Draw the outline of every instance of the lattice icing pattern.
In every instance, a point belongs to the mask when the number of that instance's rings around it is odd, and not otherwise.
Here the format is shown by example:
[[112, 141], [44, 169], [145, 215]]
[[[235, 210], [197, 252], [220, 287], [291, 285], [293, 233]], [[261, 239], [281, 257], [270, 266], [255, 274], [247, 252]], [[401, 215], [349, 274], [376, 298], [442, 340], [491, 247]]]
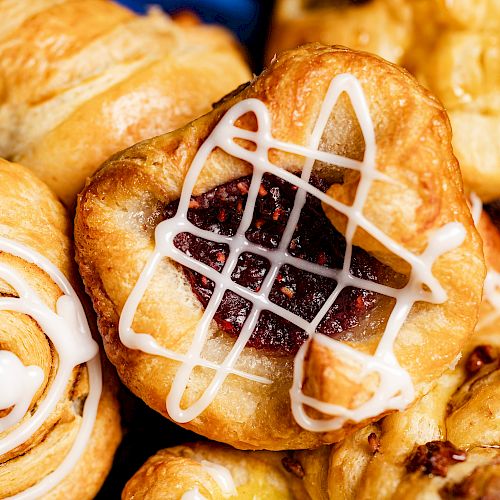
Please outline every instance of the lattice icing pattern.
[[[185, 179], [176, 215], [158, 224], [155, 233], [155, 249], [148, 260], [122, 311], [119, 327], [120, 339], [125, 346], [181, 362], [165, 404], [170, 417], [180, 423], [191, 421], [208, 408], [229, 373], [268, 385], [271, 380], [237, 370], [235, 366], [258, 321], [261, 312], [267, 310], [295, 324], [309, 335], [309, 340], [301, 347], [294, 361], [294, 381], [290, 393], [294, 417], [303, 428], [315, 431], [326, 431], [341, 427], [346, 420], [358, 421], [378, 415], [388, 409], [403, 409], [414, 399], [414, 390], [410, 376], [399, 364], [393, 352], [394, 342], [414, 303], [424, 301], [435, 304], [444, 302], [447, 298], [445, 291], [432, 273], [432, 265], [439, 256], [461, 245], [466, 235], [464, 227], [459, 223], [450, 223], [432, 233], [425, 251], [421, 255], [414, 254], [389, 237], [363, 215], [363, 207], [374, 181], [395, 182], [375, 168], [376, 148], [374, 128], [362, 88], [358, 80], [350, 74], [341, 74], [331, 81], [307, 147], [273, 138], [270, 113], [263, 102], [253, 98], [242, 100], [229, 109], [197, 152]], [[198, 325], [188, 352], [178, 353], [161, 347], [150, 334], [134, 332], [132, 325], [137, 308], [159, 263], [165, 256], [215, 282], [214, 291]], [[216, 147], [253, 165], [253, 174], [240, 224], [234, 236], [224, 236], [197, 227], [188, 220], [189, 203], [198, 177], [208, 157]], [[354, 410], [329, 404], [306, 396], [302, 391], [303, 365], [305, 353], [312, 338], [335, 353], [363, 365], [363, 376], [376, 372], [380, 378], [378, 389], [369, 401]], [[396, 301], [374, 356], [363, 354], [345, 344], [315, 332], [317, 327], [342, 290], [347, 287], [354, 287], [382, 294]], [[331, 269], [290, 255], [288, 248], [308, 193], [346, 216], [348, 221], [345, 233], [346, 249], [342, 269]], [[298, 187], [294, 203], [278, 248], [269, 250], [247, 240], [245, 234], [251, 223], [262, 177], [268, 172]], [[300, 270], [335, 279], [337, 286], [311, 322], [270, 301], [269, 293], [279, 270], [286, 263]], [[412, 269], [407, 283], [401, 290], [351, 275], [352, 240], [358, 228], [362, 228], [390, 251], [410, 264]], [[201, 354], [215, 314], [224, 294], [229, 290], [252, 302], [252, 308], [233, 347], [220, 365], [202, 358]], [[366, 144], [362, 161], [319, 150], [320, 141], [334, 106], [342, 93], [348, 94]], [[309, 181], [315, 160], [360, 172], [360, 178], [353, 205], [343, 204], [311, 185]], [[174, 247], [174, 237], [183, 232], [229, 246], [229, 254], [220, 273]], [[249, 252], [268, 259], [270, 268], [257, 292], [235, 283], [230, 277], [242, 252]], [[181, 408], [181, 400], [195, 365], [213, 369], [216, 373], [201, 397], [188, 408]], [[270, 149], [298, 155], [305, 159], [300, 177], [273, 164], [269, 159]], [[255, 114], [258, 130], [252, 131], [235, 126], [237, 119], [248, 113]], [[328, 420], [313, 420], [305, 413], [306, 405], [334, 418]], [[256, 147], [251, 151], [236, 141], [245, 139]]]
[[0, 278], [16, 291], [17, 297], [0, 297], [0, 310], [26, 314], [35, 320], [57, 351], [59, 366], [46, 397], [37, 404], [35, 413], [28, 418], [24, 418], [36, 393], [43, 383], [44, 377], [43, 370], [37, 366], [24, 366], [21, 360], [11, 351], [0, 349], [0, 410], [10, 409], [10, 413], [0, 418], [0, 433], [11, 430], [0, 442], [0, 456], [11, 451], [31, 438], [49, 417], [62, 397], [75, 367], [87, 363], [90, 389], [84, 405], [81, 424], [72, 447], [59, 466], [35, 485], [9, 498], [19, 500], [28, 500], [42, 497], [60, 483], [73, 469], [84, 452], [93, 429], [102, 388], [102, 376], [97, 344], [92, 338], [85, 314], [77, 294], [62, 272], [46, 258], [32, 249], [12, 240], [0, 237], [0, 251], [13, 255], [39, 267], [53, 280], [63, 293], [57, 301], [55, 312], [48, 306], [20, 273], [5, 263], [0, 263]]

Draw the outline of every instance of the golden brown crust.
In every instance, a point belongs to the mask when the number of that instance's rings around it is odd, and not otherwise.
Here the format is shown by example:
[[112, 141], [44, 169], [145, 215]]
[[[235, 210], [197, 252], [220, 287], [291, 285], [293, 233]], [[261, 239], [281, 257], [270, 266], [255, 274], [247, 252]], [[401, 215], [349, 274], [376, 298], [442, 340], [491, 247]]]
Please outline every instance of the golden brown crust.
[[[112, 157], [84, 190], [79, 201], [75, 225], [75, 238], [81, 274], [99, 317], [99, 325], [107, 353], [126, 385], [149, 405], [166, 416], [165, 399], [178, 363], [125, 348], [118, 338], [117, 325], [120, 311], [154, 246], [154, 228], [161, 217], [161, 207], [178, 198], [186, 172], [196, 151], [225, 111], [236, 102], [250, 96], [262, 99], [271, 113], [274, 137], [305, 145], [332, 77], [348, 71], [357, 77], [363, 87], [374, 122], [378, 150], [377, 167], [401, 183], [396, 187], [376, 182], [365, 204], [367, 216], [386, 233], [412, 251], [423, 251], [430, 233], [450, 221], [462, 222], [468, 234], [463, 245], [439, 258], [433, 270], [450, 297], [443, 305], [418, 304], [397, 340], [396, 353], [411, 375], [420, 395], [454, 360], [476, 323], [484, 272], [481, 244], [463, 196], [457, 163], [451, 152], [449, 125], [442, 107], [405, 72], [372, 55], [312, 44], [283, 54], [270, 68], [237, 95], [219, 104], [213, 112], [173, 133], [146, 141]], [[304, 448], [341, 439], [345, 430], [330, 436], [306, 432], [296, 425], [290, 411], [291, 358], [264, 356], [254, 349], [244, 348], [238, 367], [275, 380], [267, 386], [229, 376], [215, 400], [201, 416], [185, 425], [194, 431], [242, 448]], [[182, 352], [187, 350], [202, 310], [178, 266], [164, 259], [146, 293], [134, 321], [134, 330], [152, 333], [160, 345]], [[348, 101], [341, 98], [323, 140], [329, 150], [360, 155], [360, 140]], [[218, 150], [210, 155], [194, 189], [197, 194], [249, 173], [249, 165]], [[183, 404], [192, 401], [213, 375], [201, 368], [192, 379]], [[206, 356], [218, 356], [233, 342], [221, 331], [208, 342]], [[296, 171], [301, 168], [301, 159], [276, 152], [270, 155], [279, 167]], [[338, 196], [351, 197], [355, 181], [347, 176], [346, 190], [339, 188]], [[356, 343], [357, 350], [373, 350], [376, 334], [369, 341]], [[372, 240], [360, 234], [358, 245], [369, 246]], [[319, 175], [331, 174], [332, 166], [321, 165]], [[294, 121], [290, 122], [290, 106], [293, 106]], [[240, 125], [252, 126], [250, 117]], [[335, 143], [333, 133], [343, 138]]]
[[143, 139], [175, 129], [209, 110], [212, 103], [251, 76], [234, 39], [222, 28], [199, 25], [178, 24], [156, 10], [145, 16], [138, 16], [111, 1], [103, 0], [74, 1], [36, 0], [31, 7], [19, 12], [18, 1], [7, 0], [0, 5], [0, 79], [1, 83], [0, 116], [0, 154], [29, 166], [50, 186], [67, 205], [72, 205], [85, 180], [111, 154]]
[[[483, 329], [480, 325], [465, 349], [457, 367], [444, 374], [431, 391], [407, 411], [391, 415], [378, 422], [356, 432], [331, 449], [326, 477], [314, 486], [311, 496], [328, 493], [327, 498], [345, 500], [382, 499], [461, 498], [469, 500], [484, 498], [497, 498], [500, 492], [500, 344], [499, 326], [497, 322]], [[467, 457], [465, 462], [445, 463], [444, 475], [424, 473], [421, 469], [413, 470], [408, 466], [418, 447], [430, 442], [449, 440], [457, 449], [466, 451]], [[500, 256], [500, 235], [484, 212], [478, 227], [484, 242], [488, 266], [497, 268]], [[315, 463], [326, 463], [322, 451], [305, 452], [294, 454], [304, 466], [306, 474], [315, 474]], [[481, 317], [491, 311], [484, 303]], [[370, 435], [374, 436], [375, 448], [369, 439]]]
[[296, 0], [278, 0], [276, 4], [273, 25], [267, 50], [268, 61], [276, 54], [309, 42], [320, 42], [327, 45], [343, 45], [353, 49], [375, 53], [394, 63], [399, 63], [406, 52], [412, 40], [411, 30], [413, 19], [413, 13], [410, 2], [406, 0], [374, 0], [356, 5], [349, 5], [349, 2], [337, 2], [341, 5], [328, 5], [328, 2]]
[[137, 498], [148, 500], [158, 499], [169, 500], [180, 500], [182, 495], [196, 488], [207, 499], [217, 499], [225, 497], [219, 485], [203, 466], [202, 462], [206, 461], [225, 467], [229, 473], [237, 492], [231, 498], [242, 500], [260, 498], [272, 500], [295, 499], [307, 500], [308, 496], [305, 490], [301, 479], [285, 469], [281, 461], [288, 456], [283, 453], [249, 452], [240, 451], [211, 442], [200, 442], [161, 450], [144, 464], [128, 482], [122, 494], [122, 500], [130, 500]]
[[[29, 246], [48, 258], [77, 286], [72, 258], [72, 245], [70, 239], [71, 226], [66, 211], [50, 190], [27, 169], [0, 159], [0, 235]], [[67, 386], [64, 398], [40, 429], [28, 441], [0, 457], [0, 497], [4, 498], [21, 492], [35, 484], [58, 466], [69, 451], [80, 425], [82, 404], [90, 390], [85, 366], [79, 366], [74, 370], [73, 375]], [[109, 471], [115, 450], [121, 438], [118, 405], [116, 399], [116, 383], [109, 373], [104, 387], [94, 431], [85, 454], [71, 474], [44, 498], [58, 499], [75, 498], [91, 499], [95, 496]], [[18, 356], [25, 365], [36, 365], [41, 367], [45, 374], [45, 380], [31, 403], [30, 411], [34, 409], [47, 394], [58, 367], [58, 356], [38, 324], [28, 316], [3, 310], [0, 314], [0, 349], [9, 350]], [[49, 277], [37, 267], [3, 252], [0, 259], [12, 266], [22, 274], [48, 304], [53, 307], [61, 292]], [[3, 280], [0, 284], [0, 293], [13, 293]]]

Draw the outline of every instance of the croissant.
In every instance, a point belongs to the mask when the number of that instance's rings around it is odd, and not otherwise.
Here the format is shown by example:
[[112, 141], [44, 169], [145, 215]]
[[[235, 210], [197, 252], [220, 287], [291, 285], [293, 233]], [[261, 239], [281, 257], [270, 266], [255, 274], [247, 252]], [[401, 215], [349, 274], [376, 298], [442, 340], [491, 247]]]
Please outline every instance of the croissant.
[[498, 319], [500, 312], [499, 275], [500, 234], [479, 205], [476, 216], [480, 233], [483, 238], [489, 270], [481, 312], [476, 332], [467, 345], [457, 366], [444, 374], [433, 389], [410, 409], [387, 417], [356, 432], [329, 450], [324, 448], [316, 451], [296, 452], [292, 458], [304, 472], [304, 486], [312, 498], [351, 499], [361, 500], [375, 498], [379, 499], [462, 498], [467, 499], [498, 498], [500, 491], [500, 335]]
[[0, 498], [25, 499], [40, 498], [63, 499], [74, 498], [93, 499], [111, 467], [113, 456], [121, 437], [118, 406], [115, 395], [117, 385], [108, 377], [102, 380], [97, 344], [91, 336], [85, 314], [74, 287], [77, 283], [73, 266], [69, 219], [62, 205], [44, 184], [23, 166], [0, 160], [0, 354]]
[[[456, 358], [476, 324], [485, 270], [481, 243], [463, 195], [459, 169], [451, 149], [449, 123], [441, 106], [408, 73], [373, 55], [314, 44], [284, 53], [250, 85], [220, 102], [211, 113], [174, 132], [143, 142], [109, 159], [82, 192], [76, 212], [75, 241], [80, 271], [97, 313], [106, 351], [126, 386], [157, 411], [193, 431], [239, 448], [272, 450], [306, 448], [340, 440], [353, 429], [394, 410], [402, 409], [422, 395]], [[335, 376], [335, 387], [324, 383]]]
[[90, 0], [77, 2], [66, 0], [41, 0], [26, 2], [3, 0], [0, 8], [0, 155], [20, 162], [34, 170], [68, 206], [73, 204], [85, 181], [108, 156], [143, 139], [175, 129], [209, 110], [211, 103], [250, 78], [251, 74], [233, 38], [223, 28], [183, 22], [175, 22], [155, 9], [146, 16], [139, 16], [113, 2], [105, 0]]
[[487, 202], [500, 198], [500, 146], [497, 139], [500, 132], [500, 3], [496, 0], [464, 0], [456, 1], [434, 0], [405, 1], [375, 0], [368, 2], [334, 2], [315, 0], [304, 2], [297, 0], [278, 0], [276, 7], [268, 50], [268, 59], [279, 51], [307, 42], [337, 43], [378, 54], [407, 68], [442, 101], [449, 115], [453, 131], [453, 147], [460, 164], [467, 190], [474, 192]]
[[307, 494], [299, 477], [291, 475], [283, 467], [282, 463], [288, 463], [286, 454], [277, 452], [246, 452], [237, 450], [211, 442], [201, 442], [161, 450], [147, 461], [127, 483], [122, 494], [122, 500], [135, 499], [133, 498], [176, 500], [180, 498], [223, 498], [230, 497], [240, 499], [264, 498], [274, 500], [306, 499]]

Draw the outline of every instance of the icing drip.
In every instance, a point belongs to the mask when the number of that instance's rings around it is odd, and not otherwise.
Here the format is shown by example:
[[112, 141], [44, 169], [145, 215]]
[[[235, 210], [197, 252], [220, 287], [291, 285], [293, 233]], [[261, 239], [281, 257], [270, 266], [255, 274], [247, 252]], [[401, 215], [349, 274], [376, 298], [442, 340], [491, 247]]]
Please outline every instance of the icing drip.
[[203, 496], [199, 491], [199, 489], [196, 485], [196, 487], [186, 492], [182, 495], [181, 500], [207, 500], [205, 496]]
[[[483, 300], [489, 302], [493, 309], [490, 313], [481, 318], [478, 322], [477, 329], [483, 328], [491, 324], [499, 318], [500, 318], [500, 273], [492, 269], [488, 269], [484, 284], [483, 295]], [[475, 225], [477, 226], [480, 220], [483, 208], [483, 205], [481, 200], [474, 192], [470, 193], [471, 212]]]
[[0, 250], [20, 258], [39, 267], [53, 280], [63, 293], [56, 302], [56, 312], [48, 307], [20, 273], [4, 263], [0, 263], [0, 278], [14, 288], [18, 297], [0, 297], [0, 311], [13, 311], [28, 315], [36, 321], [53, 345], [58, 355], [58, 370], [45, 398], [37, 404], [35, 413], [28, 418], [24, 418], [34, 396], [43, 383], [44, 377], [42, 369], [36, 366], [25, 366], [15, 354], [9, 351], [0, 351], [0, 409], [12, 408], [9, 413], [0, 419], [0, 433], [12, 429], [9, 434], [0, 440], [0, 457], [30, 439], [51, 414], [63, 395], [74, 368], [83, 363], [87, 363], [90, 388], [84, 407], [81, 425], [76, 438], [70, 451], [59, 466], [35, 485], [9, 498], [19, 500], [37, 499], [51, 490], [69, 474], [80, 458], [85, 449], [93, 428], [102, 387], [101, 370], [97, 344], [92, 338], [84, 311], [77, 294], [62, 272], [43, 256], [32, 249], [11, 240], [0, 237]]
[[237, 492], [233, 477], [229, 469], [224, 466], [203, 459], [200, 463], [201, 465], [206, 471], [214, 480], [218, 485], [224, 497], [229, 497], [237, 495]]
[[477, 226], [480, 220], [483, 208], [483, 205], [481, 200], [477, 195], [476, 193], [472, 192], [469, 194], [471, 209], [471, 214], [475, 225]]
[[[361, 86], [355, 76], [344, 74], [334, 78], [329, 87], [308, 145], [302, 146], [278, 140], [271, 135], [271, 117], [264, 103], [255, 98], [241, 101], [228, 110], [198, 151], [186, 176], [176, 216], [159, 223], [155, 231], [155, 249], [146, 264], [122, 311], [119, 326], [120, 339], [125, 346], [179, 361], [180, 365], [167, 398], [167, 410], [172, 419], [181, 423], [191, 421], [202, 413], [214, 399], [227, 376], [233, 374], [262, 383], [271, 382], [255, 375], [238, 371], [235, 366], [241, 353], [252, 333], [262, 311], [270, 311], [293, 323], [307, 333], [310, 340], [303, 345], [295, 357], [293, 385], [290, 392], [294, 417], [302, 427], [316, 432], [340, 428], [347, 419], [357, 421], [378, 415], [387, 409], [403, 409], [414, 399], [414, 390], [410, 376], [399, 364], [393, 352], [394, 342], [414, 303], [422, 300], [436, 304], [446, 301], [446, 293], [432, 273], [432, 266], [440, 255], [462, 244], [466, 231], [460, 223], [451, 223], [432, 233], [426, 250], [420, 255], [414, 254], [389, 237], [363, 215], [363, 206], [374, 181], [395, 182], [375, 169], [376, 144], [373, 125]], [[187, 353], [180, 354], [161, 347], [150, 334], [134, 332], [132, 324], [137, 308], [158, 265], [165, 256], [214, 281], [214, 291], [197, 326], [192, 343]], [[253, 174], [248, 190], [247, 200], [237, 232], [231, 236], [216, 234], [193, 225], [187, 216], [192, 193], [199, 175], [209, 155], [216, 147], [253, 165]], [[312, 338], [340, 356], [363, 365], [362, 377], [375, 372], [381, 378], [377, 391], [369, 401], [354, 410], [328, 404], [306, 396], [302, 393], [303, 363], [308, 344]], [[319, 323], [345, 287], [356, 287], [391, 297], [396, 301], [375, 354], [370, 356], [316, 332]], [[345, 236], [346, 248], [342, 269], [331, 269], [291, 256], [288, 249], [308, 193], [346, 216], [348, 220]], [[250, 241], [244, 236], [250, 225], [262, 178], [265, 173], [270, 173], [298, 187], [293, 206], [277, 249], [269, 250]], [[338, 284], [313, 320], [308, 321], [270, 301], [269, 294], [280, 268], [287, 263], [301, 270], [332, 278]], [[362, 228], [392, 252], [410, 264], [412, 268], [408, 283], [400, 290], [355, 276], [350, 272], [353, 249], [352, 241], [357, 228]], [[215, 314], [227, 289], [252, 302], [252, 308], [232, 349], [219, 366], [200, 357]], [[317, 149], [332, 110], [340, 95], [345, 92], [349, 95], [365, 141], [364, 159], [360, 161]], [[360, 172], [360, 179], [353, 205], [345, 205], [310, 184], [309, 180], [316, 160]], [[229, 251], [223, 269], [219, 272], [187, 255], [174, 246], [174, 238], [183, 231], [227, 246]], [[271, 267], [257, 292], [236, 284], [231, 277], [240, 255], [247, 251], [267, 259]], [[199, 399], [188, 408], [181, 408], [181, 400], [195, 366], [211, 367], [215, 372], [213, 379]], [[269, 162], [269, 152], [272, 148], [304, 157], [305, 161], [300, 177]], [[238, 128], [234, 122], [247, 113], [255, 114], [257, 122], [257, 132]], [[314, 420], [306, 415], [305, 406], [313, 407], [335, 418], [328, 420]], [[244, 139], [256, 145], [254, 150], [245, 149], [236, 139]]]

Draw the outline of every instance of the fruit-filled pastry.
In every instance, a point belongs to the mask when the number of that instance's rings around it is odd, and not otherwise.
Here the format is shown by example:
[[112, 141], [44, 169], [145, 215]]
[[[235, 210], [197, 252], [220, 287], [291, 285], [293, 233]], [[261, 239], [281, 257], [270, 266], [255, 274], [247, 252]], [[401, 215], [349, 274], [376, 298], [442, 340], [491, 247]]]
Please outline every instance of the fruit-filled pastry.
[[280, 500], [307, 499], [308, 495], [301, 479], [284, 468], [289, 458], [286, 453], [274, 452], [239, 451], [232, 448], [211, 442], [199, 442], [161, 450], [148, 460], [128, 482], [122, 494], [122, 500], [142, 499], [189, 500], [232, 498], [236, 500], [252, 499]]
[[480, 317], [475, 333], [469, 342], [456, 368], [445, 373], [438, 381], [434, 389], [407, 411], [391, 415], [356, 432], [330, 450], [323, 448], [316, 451], [295, 452], [292, 457], [299, 469], [303, 471], [304, 486], [313, 498], [362, 500], [375, 498], [383, 500], [395, 499], [495, 499], [500, 497], [500, 322], [500, 291], [499, 287], [500, 235], [485, 214], [479, 219], [481, 211], [476, 211], [479, 229], [484, 241], [486, 257], [489, 269]]
[[153, 408], [188, 429], [239, 448], [298, 449], [339, 441], [350, 431], [395, 410], [402, 410], [429, 390], [433, 383], [458, 357], [476, 323], [485, 272], [481, 243], [464, 196], [458, 165], [452, 153], [449, 122], [441, 105], [405, 71], [369, 54], [315, 44], [284, 53], [252, 83], [220, 101], [209, 114], [172, 133], [148, 140], [110, 158], [81, 193], [75, 221], [75, 238], [80, 271], [97, 313], [106, 352], [126, 385]]
[[176, 129], [209, 110], [212, 103], [252, 76], [233, 37], [222, 28], [184, 20], [177, 22], [155, 9], [145, 16], [139, 16], [110, 0], [40, 0], [32, 1], [2, 0], [0, 7], [0, 155], [20, 162], [34, 170], [68, 206], [73, 204], [86, 179], [110, 155], [141, 140]]
[[48, 188], [27, 169], [0, 159], [0, 286], [0, 499], [30, 500], [35, 498], [66, 499], [70, 498], [93, 499], [108, 473], [121, 436], [118, 407], [115, 397], [116, 383], [103, 379], [98, 346], [92, 338], [83, 307], [77, 294], [70, 239], [70, 222], [64, 208]]

